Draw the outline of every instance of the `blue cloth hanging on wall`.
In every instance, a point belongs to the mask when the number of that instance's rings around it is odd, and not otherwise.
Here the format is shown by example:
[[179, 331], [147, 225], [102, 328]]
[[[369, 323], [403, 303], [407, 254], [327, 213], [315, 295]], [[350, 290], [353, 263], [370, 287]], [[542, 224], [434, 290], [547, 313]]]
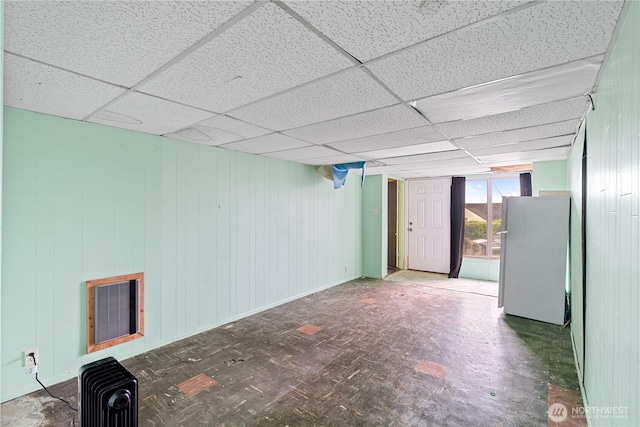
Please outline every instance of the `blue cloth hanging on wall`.
[[362, 169], [361, 187], [363, 186], [365, 178], [365, 162], [354, 162], [350, 163], [338, 164], [333, 165], [333, 173], [334, 189], [337, 189], [341, 187], [345, 184], [349, 169]]

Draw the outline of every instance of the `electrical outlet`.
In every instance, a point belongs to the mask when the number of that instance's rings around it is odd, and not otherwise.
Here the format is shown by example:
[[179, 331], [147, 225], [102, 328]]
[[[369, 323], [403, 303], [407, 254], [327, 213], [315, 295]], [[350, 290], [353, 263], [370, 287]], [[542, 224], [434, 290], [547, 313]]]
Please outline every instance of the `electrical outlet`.
[[24, 351], [24, 366], [27, 368], [36, 366], [39, 361], [38, 356], [38, 348], [32, 348]]

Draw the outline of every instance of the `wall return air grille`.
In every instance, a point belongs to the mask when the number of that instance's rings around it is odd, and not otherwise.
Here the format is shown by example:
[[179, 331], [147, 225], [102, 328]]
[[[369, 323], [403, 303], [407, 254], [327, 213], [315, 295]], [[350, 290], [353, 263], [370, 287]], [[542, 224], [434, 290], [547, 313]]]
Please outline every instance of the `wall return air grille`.
[[571, 191], [561, 190], [540, 190], [539, 192], [539, 196], [542, 197], [571, 197]]
[[93, 352], [142, 337], [144, 333], [144, 273], [139, 273], [87, 281], [87, 353]]

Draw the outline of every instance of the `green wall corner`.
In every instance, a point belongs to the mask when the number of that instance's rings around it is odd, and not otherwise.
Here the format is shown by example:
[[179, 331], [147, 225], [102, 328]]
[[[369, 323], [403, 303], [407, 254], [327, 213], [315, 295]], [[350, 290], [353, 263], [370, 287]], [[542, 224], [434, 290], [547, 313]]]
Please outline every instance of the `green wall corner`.
[[566, 160], [556, 160], [554, 161], [548, 161], [534, 162], [532, 174], [532, 188], [533, 196], [539, 196], [540, 190], [565, 191], [569, 189], [568, 170], [568, 164]]
[[387, 220], [388, 214], [387, 210], [388, 198], [387, 178], [385, 175], [367, 176], [363, 190], [362, 225], [363, 229], [362, 233], [363, 249], [363, 268], [362, 272], [364, 276], [372, 278], [381, 278], [387, 275]]

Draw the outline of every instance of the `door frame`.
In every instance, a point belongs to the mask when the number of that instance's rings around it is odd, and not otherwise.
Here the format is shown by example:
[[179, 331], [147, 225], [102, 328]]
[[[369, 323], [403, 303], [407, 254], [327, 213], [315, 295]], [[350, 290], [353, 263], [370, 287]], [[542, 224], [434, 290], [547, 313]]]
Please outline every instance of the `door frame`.
[[[439, 177], [429, 177], [406, 180], [403, 183], [403, 196], [402, 204], [404, 211], [402, 217], [404, 222], [400, 231], [403, 241], [402, 247], [404, 252], [402, 259], [403, 266], [402, 269], [410, 269], [409, 262], [410, 245], [408, 233], [409, 215], [410, 209], [409, 202], [410, 204], [409, 183], [411, 181], [440, 180], [449, 179], [451, 184], [452, 177], [443, 176]], [[450, 213], [448, 219], [450, 221]], [[450, 203], [450, 197], [448, 202]], [[451, 244], [450, 240], [448, 244]], [[450, 211], [450, 204], [449, 208]]]
[[396, 205], [397, 213], [396, 236], [396, 268], [401, 270], [406, 269], [407, 262], [406, 258], [407, 250], [406, 246], [407, 242], [405, 226], [407, 222], [406, 195], [407, 180], [388, 176], [386, 182], [397, 181], [397, 201]]
[[406, 240], [405, 231], [406, 217], [405, 219], [406, 209], [405, 205], [406, 201], [406, 186], [407, 180], [398, 180], [398, 194], [397, 207], [398, 211], [397, 238], [397, 249], [398, 253], [397, 257], [398, 269], [406, 269], [406, 263], [405, 259], [406, 253], [405, 244]]
[[[387, 221], [387, 265], [397, 269], [399, 264], [399, 223], [401, 222], [400, 217], [399, 202], [399, 193], [400, 183], [396, 180], [392, 178], [387, 178], [387, 192], [388, 190], [387, 207], [388, 212]], [[392, 218], [395, 218], [395, 225], [392, 236], [390, 226], [390, 222]], [[392, 243], [395, 250], [393, 256], [393, 265], [389, 263], [391, 256], [390, 248], [392, 250]], [[395, 195], [392, 196], [392, 184], [394, 184], [395, 191]], [[392, 201], [395, 200], [395, 203], [392, 207]]]

